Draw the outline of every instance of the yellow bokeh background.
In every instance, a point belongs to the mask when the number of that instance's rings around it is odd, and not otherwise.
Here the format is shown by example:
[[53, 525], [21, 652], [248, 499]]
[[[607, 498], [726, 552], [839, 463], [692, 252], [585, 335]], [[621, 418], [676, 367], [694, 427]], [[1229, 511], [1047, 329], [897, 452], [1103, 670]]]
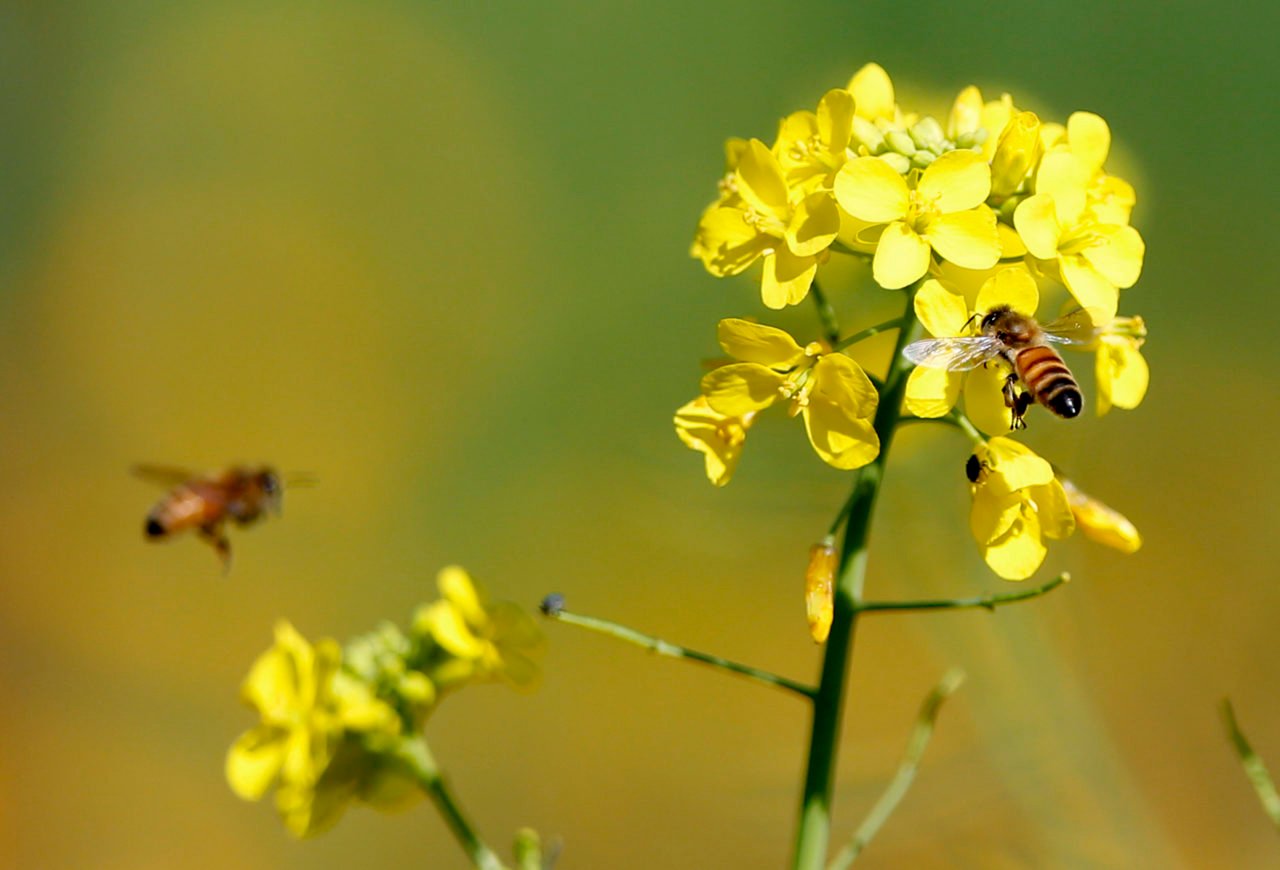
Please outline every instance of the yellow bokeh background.
[[[1126, 558], [1077, 538], [1055, 547], [1045, 570], [1071, 570], [1075, 581], [1043, 599], [998, 611], [869, 618], [859, 631], [833, 820], [837, 839], [852, 832], [895, 767], [918, 703], [949, 665], [970, 675], [944, 712], [915, 786], [861, 860], [871, 867], [1208, 867], [1276, 865], [1280, 848], [1225, 740], [1216, 706], [1228, 694], [1258, 750], [1280, 769], [1280, 660], [1273, 654], [1280, 581], [1267, 541], [1277, 528], [1275, 252], [1270, 226], [1277, 75], [1258, 4], [1023, 4], [992, 18], [968, 8], [856, 7], [843, 3], [460, 4], [225, 2], [12, 4], [0, 12], [0, 474], [0, 865], [11, 867], [453, 867], [465, 864], [440, 819], [422, 805], [397, 818], [354, 809], [333, 832], [301, 844], [288, 838], [270, 806], [241, 803], [222, 780], [223, 754], [252, 716], [236, 702], [237, 685], [282, 616], [310, 637], [354, 635], [431, 597], [437, 568], [462, 563], [497, 596], [529, 605], [555, 590], [574, 608], [808, 681], [820, 661], [804, 625], [802, 576], [807, 551], [844, 498], [850, 477], [823, 466], [782, 416], [757, 425], [734, 483], [715, 490], [671, 432], [670, 413], [692, 396], [720, 316], [765, 316], [751, 280], [715, 281], [686, 255], [698, 213], [714, 194], [726, 136], [772, 137], [777, 121], [876, 59], [896, 78], [902, 103], [937, 113], [969, 82], [1056, 120], [1079, 108], [1103, 114], [1116, 136], [1112, 163], [1136, 183], [1147, 266], [1121, 307], [1148, 320], [1152, 387], [1141, 409], [1063, 423], [1035, 410], [1028, 441], [1144, 531], [1144, 550]], [[789, 856], [809, 722], [804, 705], [766, 689], [551, 624], [543, 686], [529, 697], [486, 686], [451, 697], [428, 724], [428, 738], [481, 831], [501, 851], [524, 824], [563, 841], [563, 868], [778, 867]], [[873, 538], [869, 590], [884, 599], [1002, 591], [967, 538], [966, 444], [951, 431], [913, 426], [898, 437]], [[141, 519], [160, 493], [127, 473], [139, 461], [207, 468], [249, 460], [316, 477], [318, 486], [288, 492], [284, 516], [234, 536], [231, 574], [196, 540], [145, 544]], [[799, 332], [813, 322], [804, 308], [769, 318]], [[871, 297], [850, 322], [882, 319]]]

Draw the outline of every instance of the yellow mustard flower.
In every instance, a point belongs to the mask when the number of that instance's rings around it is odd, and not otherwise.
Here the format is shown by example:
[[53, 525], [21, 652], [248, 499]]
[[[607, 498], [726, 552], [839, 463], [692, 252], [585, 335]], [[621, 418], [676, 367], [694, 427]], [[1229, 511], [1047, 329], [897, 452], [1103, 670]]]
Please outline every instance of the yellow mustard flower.
[[752, 138], [739, 157], [732, 184], [737, 196], [725, 198], [702, 214], [693, 249], [711, 273], [721, 277], [741, 273], [758, 259], [763, 261], [762, 298], [767, 307], [777, 309], [800, 302], [807, 296], [819, 263], [839, 231], [840, 214], [829, 193], [819, 191], [806, 195], [799, 189], [794, 198], [777, 158], [761, 141]]
[[543, 650], [543, 637], [534, 620], [512, 602], [489, 602], [482, 589], [461, 566], [449, 566], [440, 571], [436, 580], [442, 598], [419, 609], [413, 619], [413, 632], [433, 642], [434, 648], [424, 670], [442, 692], [473, 681], [502, 680], [519, 689], [531, 689], [537, 684], [539, 673], [535, 660]]
[[991, 195], [993, 202], [998, 202], [1019, 190], [1030, 172], [1034, 169], [1041, 157], [1042, 145], [1039, 130], [1041, 125], [1038, 117], [1032, 112], [1024, 111], [1014, 115], [1000, 134], [991, 162]]
[[707, 478], [716, 486], [724, 486], [730, 481], [740, 458], [747, 431], [755, 416], [753, 411], [741, 417], [724, 415], [711, 408], [705, 397], [699, 396], [679, 409], [675, 414], [674, 421], [677, 436], [689, 447], [704, 454]]
[[1061, 279], [1077, 302], [1100, 323], [1114, 317], [1118, 306], [1119, 289], [1132, 286], [1140, 275], [1145, 247], [1138, 231], [1128, 225], [1101, 222], [1089, 207], [1089, 187], [1092, 176], [1090, 164], [1071, 151], [1053, 150], [1042, 157], [1035, 179], [1036, 193], [1021, 202], [1013, 213], [1014, 224], [1029, 253], [1043, 263], [1055, 265]]
[[1140, 351], [1146, 337], [1146, 327], [1141, 317], [1116, 317], [1100, 330], [1096, 338], [1096, 384], [1098, 396], [1097, 406], [1099, 415], [1105, 414], [1112, 406], [1127, 410], [1135, 409], [1144, 398], [1149, 382], [1149, 368]]
[[[354, 738], [398, 735], [402, 724], [391, 707], [376, 698], [368, 686], [341, 669], [341, 649], [335, 641], [325, 638], [312, 647], [289, 623], [281, 621], [275, 628], [275, 645], [256, 661], [242, 687], [242, 699], [261, 714], [261, 724], [237, 738], [226, 758], [226, 776], [233, 791], [246, 800], [259, 800], [272, 784], [278, 781], [277, 806], [289, 830], [297, 836], [309, 836], [332, 825], [357, 791], [350, 776], [335, 777], [328, 771], [337, 754]], [[344, 751], [363, 757], [355, 742]]]
[[865, 373], [851, 358], [816, 342], [802, 348], [786, 331], [740, 319], [726, 319], [719, 322], [718, 335], [722, 349], [739, 362], [716, 368], [702, 379], [702, 392], [709, 406], [722, 415], [740, 418], [757, 412], [781, 400], [790, 401], [790, 414], [802, 414], [811, 444], [822, 459], [838, 469], [854, 469], [870, 463], [879, 453], [879, 439], [872, 424], [880, 397]]
[[913, 170], [905, 177], [879, 157], [860, 157], [845, 164], [835, 176], [834, 194], [842, 210], [880, 232], [874, 248], [873, 277], [883, 288], [896, 289], [904, 287], [924, 276], [931, 265], [931, 252], [966, 269], [987, 269], [995, 265], [1001, 254], [995, 214], [984, 203], [990, 191], [991, 169], [981, 156], [971, 151], [949, 151], [936, 158], [923, 172]]
[[1119, 512], [1081, 490], [1068, 479], [1060, 477], [1060, 481], [1065, 493], [1077, 526], [1086, 537], [1127, 554], [1135, 552], [1142, 546], [1142, 538], [1135, 526]]
[[981, 473], [971, 486], [973, 501], [970, 519], [971, 531], [989, 568], [1006, 580], [1023, 580], [1032, 576], [1041, 565], [1047, 553], [1045, 539], [1062, 539], [1074, 530], [1074, 521], [1064, 488], [1055, 476], [1051, 465], [1028, 448], [1010, 438], [999, 436], [975, 449]]
[[1086, 190], [1087, 208], [1099, 224], [1127, 225], [1136, 199], [1132, 185], [1120, 178], [1106, 173], [1103, 167], [1110, 150], [1111, 134], [1106, 121], [1096, 114], [1085, 112], [1074, 112], [1069, 118], [1066, 125], [1047, 125], [1042, 137], [1047, 148], [1056, 151], [1066, 151], [1075, 155], [1082, 162], [1089, 177]]
[[816, 112], [802, 111], [794, 113], [782, 121], [773, 149], [789, 186], [810, 193], [819, 188], [829, 189], [838, 170], [848, 160], [854, 114], [854, 98], [847, 90], [833, 89], [822, 97]]
[[[989, 433], [1007, 431], [1013, 422], [1012, 410], [1005, 403], [1003, 389], [1011, 368], [1003, 359], [997, 359], [964, 372], [938, 367], [918, 366], [909, 374], [904, 406], [917, 417], [934, 418], [948, 414], [964, 391], [966, 415], [981, 431]], [[1036, 283], [1025, 267], [1020, 264], [999, 269], [982, 284], [972, 305], [965, 298], [936, 279], [927, 280], [917, 292], [914, 303], [916, 315], [926, 329], [937, 338], [974, 336], [978, 319], [996, 307], [1006, 305], [1019, 312], [1034, 314], [1040, 300]]]

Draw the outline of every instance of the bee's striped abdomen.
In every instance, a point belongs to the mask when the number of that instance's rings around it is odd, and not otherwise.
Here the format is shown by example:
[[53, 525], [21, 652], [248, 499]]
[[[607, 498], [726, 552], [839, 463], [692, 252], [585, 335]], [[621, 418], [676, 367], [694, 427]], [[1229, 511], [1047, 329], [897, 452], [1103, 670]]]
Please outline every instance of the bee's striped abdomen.
[[1038, 345], [1019, 350], [1014, 359], [1014, 365], [1019, 377], [1033, 395], [1036, 401], [1061, 417], [1072, 418], [1078, 415], [1083, 407], [1083, 396], [1078, 384], [1068, 368], [1054, 349], [1046, 345]]

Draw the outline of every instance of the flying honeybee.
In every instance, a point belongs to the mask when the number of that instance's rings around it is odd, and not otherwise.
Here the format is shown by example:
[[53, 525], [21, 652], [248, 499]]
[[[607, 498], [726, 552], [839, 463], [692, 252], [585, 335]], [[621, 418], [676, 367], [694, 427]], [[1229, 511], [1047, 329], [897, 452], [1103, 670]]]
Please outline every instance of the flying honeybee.
[[227, 520], [242, 527], [252, 524], [269, 511], [278, 514], [282, 505], [283, 486], [280, 476], [269, 466], [252, 467], [234, 466], [223, 471], [206, 475], [195, 474], [183, 469], [150, 465], [137, 465], [133, 470], [135, 474], [173, 488], [147, 514], [143, 531], [149, 540], [161, 540], [191, 529], [212, 546], [222, 560], [225, 569], [229, 569], [231, 554], [230, 543], [225, 530]]
[[[1005, 359], [1014, 370], [1006, 380], [1003, 390], [1005, 405], [1012, 410], [1011, 429], [1025, 428], [1025, 412], [1035, 401], [1064, 418], [1074, 418], [1082, 411], [1084, 400], [1079, 384], [1052, 344], [1084, 344], [1093, 334], [1092, 321], [1085, 312], [1079, 311], [1043, 326], [1033, 317], [1001, 304], [991, 310], [979, 320], [979, 335], [919, 340], [906, 346], [902, 353], [916, 365], [958, 371], [970, 370], [995, 359]], [[1019, 380], [1026, 386], [1026, 391], [1017, 390]]]

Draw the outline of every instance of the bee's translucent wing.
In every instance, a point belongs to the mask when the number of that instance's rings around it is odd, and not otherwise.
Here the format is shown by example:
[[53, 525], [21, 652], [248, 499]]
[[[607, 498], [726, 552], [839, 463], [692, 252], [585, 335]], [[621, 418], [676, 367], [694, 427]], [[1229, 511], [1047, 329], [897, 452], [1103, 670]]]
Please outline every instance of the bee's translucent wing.
[[912, 342], [903, 349], [903, 355], [909, 360], [919, 366], [957, 371], [970, 370], [997, 356], [1003, 345], [994, 336], [975, 336], [928, 339]]
[[1094, 340], [1100, 330], [1099, 324], [1105, 321], [1105, 317], [1094, 309], [1078, 308], [1049, 323], [1042, 326], [1047, 341], [1067, 345], [1086, 345]]
[[194, 476], [191, 470], [175, 466], [170, 466], [150, 464], [137, 464], [131, 467], [131, 471], [134, 475], [165, 487], [174, 487], [186, 482]]

